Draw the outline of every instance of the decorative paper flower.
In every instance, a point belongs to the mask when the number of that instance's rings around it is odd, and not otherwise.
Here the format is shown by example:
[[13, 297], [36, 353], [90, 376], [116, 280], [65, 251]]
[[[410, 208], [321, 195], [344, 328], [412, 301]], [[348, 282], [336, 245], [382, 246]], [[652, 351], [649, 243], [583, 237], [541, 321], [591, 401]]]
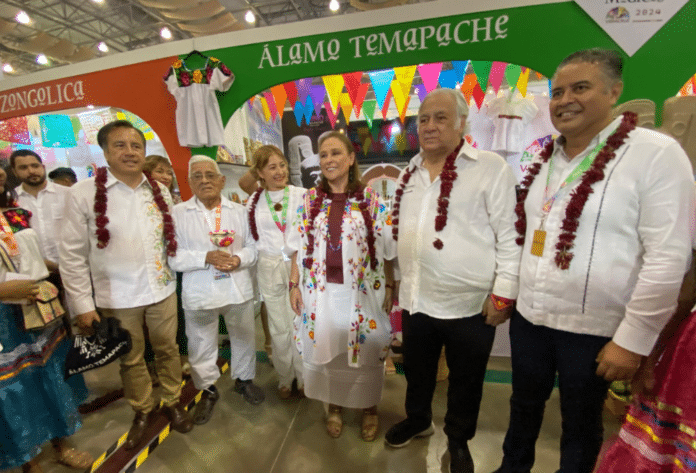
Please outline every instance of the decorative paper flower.
[[181, 60], [177, 60], [173, 63], [172, 67], [176, 69], [181, 68], [183, 64]]
[[228, 76], [232, 74], [232, 73], [228, 67], [222, 63], [220, 63], [220, 68], [223, 73]]
[[211, 57], [209, 58], [211, 62], [216, 63], [214, 62], [219, 62], [219, 59], [218, 59], [214, 57]]
[[200, 70], [196, 70], [194, 71], [193, 72], [193, 81], [196, 83], [202, 83], [203, 79], [203, 76], [201, 71]]

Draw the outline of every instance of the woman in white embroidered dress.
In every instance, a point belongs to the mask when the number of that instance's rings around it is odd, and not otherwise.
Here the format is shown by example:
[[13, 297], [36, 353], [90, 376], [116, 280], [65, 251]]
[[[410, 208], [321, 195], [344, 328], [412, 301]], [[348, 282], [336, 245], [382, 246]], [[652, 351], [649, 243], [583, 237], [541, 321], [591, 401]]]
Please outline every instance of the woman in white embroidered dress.
[[393, 276], [392, 260], [397, 256], [385, 205], [372, 190], [362, 185], [356, 156], [351, 142], [341, 133], [331, 132], [321, 137], [319, 143], [322, 178], [320, 185], [306, 193], [303, 205], [298, 210], [295, 227], [288, 243], [296, 251], [290, 283], [291, 303], [296, 314], [295, 323], [297, 347], [302, 354], [306, 396], [329, 404], [326, 426], [330, 436], [337, 438], [342, 432], [342, 407], [363, 409], [361, 435], [364, 441], [374, 441], [379, 427], [376, 406], [381, 397], [385, 360], [390, 339], [390, 326], [388, 316], [392, 304]]
[[281, 150], [275, 146], [265, 144], [254, 153], [254, 164], [251, 169], [252, 176], [262, 184], [251, 196], [248, 202], [249, 212], [249, 224], [259, 255], [256, 275], [259, 289], [267, 308], [269, 328], [272, 342], [273, 365], [279, 376], [278, 396], [285, 401], [292, 396], [292, 383], [296, 379], [298, 396], [303, 398], [304, 384], [302, 374], [302, 360], [294, 345], [293, 322], [294, 316], [290, 303], [288, 288], [291, 266], [292, 252], [285, 241], [292, 228], [292, 220], [304, 197], [305, 189], [288, 185], [288, 163]]

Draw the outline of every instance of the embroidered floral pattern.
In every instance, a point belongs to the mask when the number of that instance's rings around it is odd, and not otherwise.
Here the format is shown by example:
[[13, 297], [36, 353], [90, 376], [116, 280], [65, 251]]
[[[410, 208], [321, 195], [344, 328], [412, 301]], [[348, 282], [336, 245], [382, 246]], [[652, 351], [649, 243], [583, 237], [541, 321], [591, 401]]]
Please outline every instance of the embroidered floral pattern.
[[14, 208], [3, 211], [3, 213], [13, 233], [16, 233], [24, 229], [30, 228], [30, 224], [29, 221], [32, 215], [31, 211], [21, 208]]
[[232, 73], [228, 67], [217, 58], [210, 57], [204, 69], [189, 70], [181, 59], [176, 60], [172, 65], [172, 69], [177, 78], [178, 84], [181, 87], [185, 87], [189, 86], [193, 83], [200, 84], [210, 84], [215, 70], [218, 69], [226, 76], [232, 75]]

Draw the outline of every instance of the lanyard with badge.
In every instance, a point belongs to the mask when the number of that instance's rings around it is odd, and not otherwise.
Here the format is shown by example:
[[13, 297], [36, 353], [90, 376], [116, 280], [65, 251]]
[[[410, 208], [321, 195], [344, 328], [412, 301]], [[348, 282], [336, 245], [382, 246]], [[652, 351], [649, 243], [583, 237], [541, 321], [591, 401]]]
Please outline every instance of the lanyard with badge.
[[542, 218], [538, 229], [534, 231], [530, 254], [541, 257], [545, 246], [546, 232], [544, 228], [545, 221], [548, 216], [553, 205], [560, 195], [562, 190], [581, 176], [591, 167], [595, 159], [606, 143], [606, 139], [601, 142], [579, 163], [562, 183], [558, 189], [553, 195], [549, 197], [550, 191], [550, 181], [554, 166], [555, 157], [551, 157], [547, 174], [546, 185], [544, 192], [542, 210]]
[[289, 197], [289, 186], [286, 186], [284, 190], [282, 204], [282, 212], [280, 220], [277, 215], [278, 209], [275, 207], [279, 204], [273, 204], [268, 191], [265, 192], [265, 195], [269, 210], [277, 228], [279, 229], [283, 236], [283, 246], [281, 249], [284, 261], [289, 261], [288, 251], [286, 247], [286, 237], [285, 232], [287, 225], [287, 213]]
[[[204, 211], [204, 216], [207, 224], [210, 230], [211, 241], [218, 247], [220, 251], [225, 251], [220, 243], [221, 241], [225, 241], [226, 236], [221, 235], [224, 233], [231, 233], [226, 231], [221, 232], [221, 210], [222, 202], [215, 209], [215, 222], [214, 226], [210, 219], [207, 211]], [[231, 276], [229, 272], [223, 272], [213, 267], [213, 274], [215, 280], [230, 278]], [[223, 236], [223, 238], [219, 237]]]

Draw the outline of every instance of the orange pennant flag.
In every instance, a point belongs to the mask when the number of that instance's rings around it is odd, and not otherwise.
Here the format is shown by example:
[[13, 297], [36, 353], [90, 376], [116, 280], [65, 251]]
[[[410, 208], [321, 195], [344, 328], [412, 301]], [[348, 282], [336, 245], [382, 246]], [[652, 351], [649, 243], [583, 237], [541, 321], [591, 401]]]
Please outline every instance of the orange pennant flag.
[[270, 89], [275, 101], [277, 112], [281, 119], [282, 119], [283, 114], [287, 97], [287, 93], [283, 84], [280, 84], [275, 86]]
[[476, 75], [474, 73], [470, 73], [465, 76], [464, 81], [461, 86], [461, 90], [466, 99], [468, 104], [470, 102], [473, 95], [474, 89], [478, 83]]

